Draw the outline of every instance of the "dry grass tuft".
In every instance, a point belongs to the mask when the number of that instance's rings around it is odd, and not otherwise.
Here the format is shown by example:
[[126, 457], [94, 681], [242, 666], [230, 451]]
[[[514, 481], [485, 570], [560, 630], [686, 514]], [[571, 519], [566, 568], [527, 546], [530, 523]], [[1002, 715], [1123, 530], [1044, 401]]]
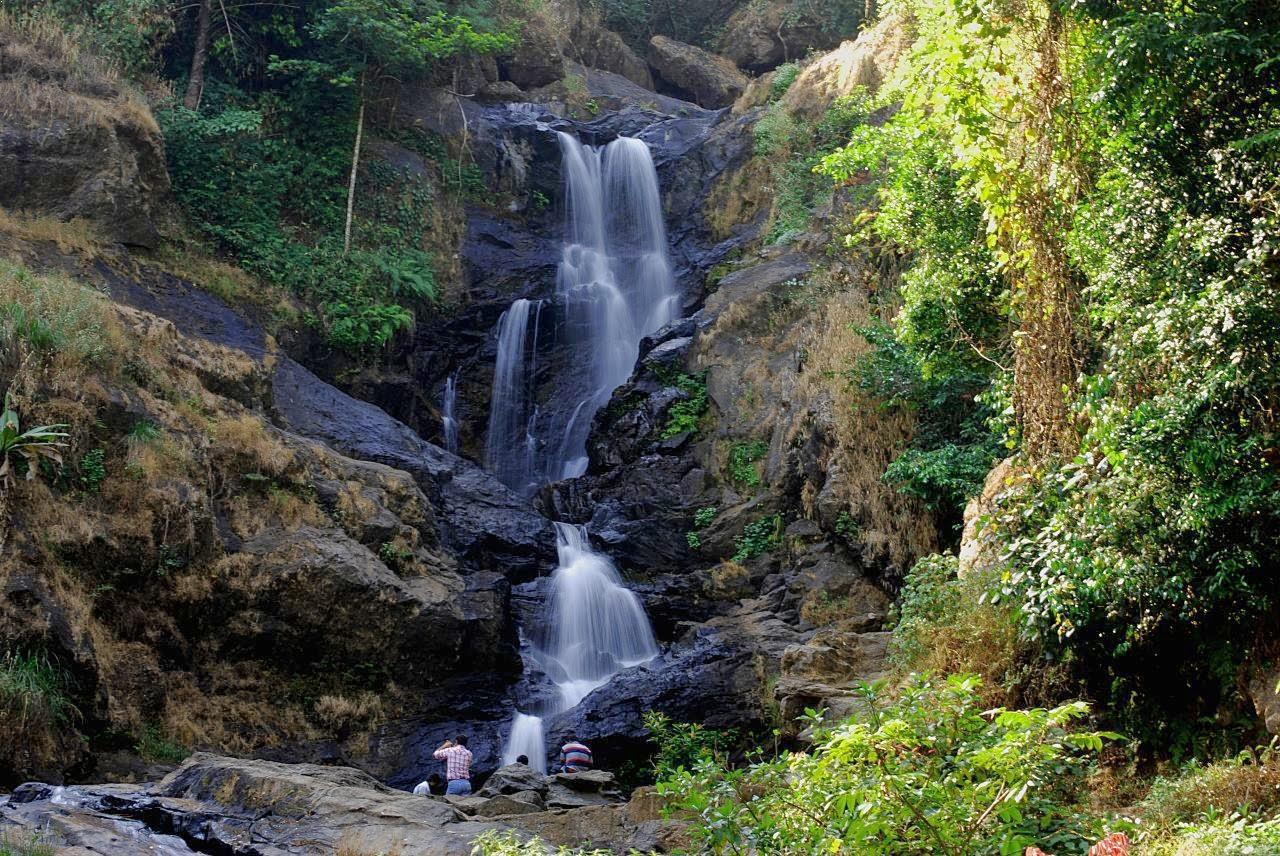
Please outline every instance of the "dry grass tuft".
[[158, 127], [143, 98], [124, 82], [119, 70], [103, 58], [84, 49], [85, 37], [51, 15], [38, 12], [19, 14], [0, 10], [0, 116], [10, 120], [44, 124], [53, 118], [106, 127], [122, 124], [150, 133], [158, 133]]
[[161, 268], [182, 279], [188, 280], [231, 305], [251, 305], [268, 310], [274, 315], [287, 318], [298, 313], [286, 292], [253, 276], [241, 268], [212, 257], [195, 246], [165, 245], [150, 256]]
[[242, 467], [242, 472], [252, 472], [269, 476], [283, 475], [296, 461], [294, 453], [274, 438], [267, 430], [261, 419], [249, 413], [244, 413], [215, 423], [212, 428], [215, 450], [221, 457], [229, 458]]
[[1235, 759], [1203, 766], [1193, 765], [1176, 778], [1158, 778], [1138, 810], [1150, 824], [1158, 828], [1173, 828], [1177, 824], [1194, 820], [1207, 812], [1226, 817], [1234, 812], [1274, 815], [1280, 808], [1280, 759], [1271, 748], [1256, 754], [1246, 753]]
[[382, 700], [377, 694], [365, 691], [353, 699], [343, 695], [323, 695], [315, 702], [314, 711], [316, 720], [332, 733], [344, 738], [351, 733], [367, 728], [381, 720], [383, 713]]
[[347, 833], [340, 841], [335, 852], [335, 856], [403, 856], [404, 852], [403, 847], [399, 844], [393, 844], [388, 847], [372, 846], [360, 841], [351, 833]]
[[0, 208], [0, 231], [24, 240], [55, 243], [60, 251], [64, 253], [75, 251], [89, 257], [95, 256], [104, 243], [92, 222], [77, 218], [67, 222], [48, 217], [30, 217]]
[[86, 363], [105, 367], [114, 362], [128, 349], [125, 336], [106, 297], [94, 289], [57, 275], [36, 275], [24, 266], [0, 258], [0, 369], [7, 369], [11, 377], [22, 368], [40, 364], [50, 364], [55, 374], [72, 373], [78, 376]]

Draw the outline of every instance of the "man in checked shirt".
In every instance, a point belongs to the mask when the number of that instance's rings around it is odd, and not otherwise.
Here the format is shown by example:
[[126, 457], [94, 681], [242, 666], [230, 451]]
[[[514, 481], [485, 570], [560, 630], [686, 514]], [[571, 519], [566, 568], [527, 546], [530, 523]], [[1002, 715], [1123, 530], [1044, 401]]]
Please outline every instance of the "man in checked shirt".
[[473, 754], [467, 747], [468, 739], [466, 735], [460, 733], [453, 741], [446, 740], [433, 754], [435, 759], [446, 761], [446, 795], [466, 795], [471, 793], [470, 770]]

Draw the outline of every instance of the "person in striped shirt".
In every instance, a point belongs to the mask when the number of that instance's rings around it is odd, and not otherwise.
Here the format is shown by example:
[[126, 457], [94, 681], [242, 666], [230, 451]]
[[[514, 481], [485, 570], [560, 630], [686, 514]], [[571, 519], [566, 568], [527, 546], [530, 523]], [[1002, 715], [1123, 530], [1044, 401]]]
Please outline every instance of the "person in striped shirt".
[[578, 772], [592, 769], [593, 760], [591, 751], [584, 743], [580, 742], [574, 734], [570, 733], [563, 738], [563, 744], [558, 759], [560, 769], [564, 772]]
[[433, 758], [446, 762], [446, 795], [466, 795], [471, 793], [470, 770], [473, 754], [467, 747], [468, 740], [467, 735], [459, 734], [454, 741], [446, 740], [433, 754]]

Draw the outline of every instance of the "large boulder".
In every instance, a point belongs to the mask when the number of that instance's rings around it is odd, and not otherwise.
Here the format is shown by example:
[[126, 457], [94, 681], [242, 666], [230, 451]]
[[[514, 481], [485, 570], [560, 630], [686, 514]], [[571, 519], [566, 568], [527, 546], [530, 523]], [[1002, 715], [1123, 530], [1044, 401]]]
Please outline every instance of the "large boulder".
[[168, 174], [159, 130], [145, 102], [88, 55], [73, 56], [63, 53], [55, 40], [31, 40], [8, 23], [0, 34], [0, 92], [6, 93], [0, 116], [0, 208], [64, 221], [83, 219], [99, 237], [132, 245], [154, 247], [171, 220]]
[[995, 511], [1000, 496], [1008, 490], [1016, 474], [1011, 457], [999, 462], [986, 476], [981, 491], [966, 504], [963, 515], [963, 527], [958, 557], [959, 574], [964, 575], [989, 566], [998, 560], [999, 545], [984, 527], [988, 517]]
[[715, 109], [730, 106], [745, 90], [749, 80], [730, 60], [697, 47], [660, 35], [651, 37], [649, 48], [649, 64], [657, 76], [660, 89], [664, 86], [675, 93], [704, 107]]
[[532, 15], [525, 21], [515, 47], [509, 52], [499, 57], [499, 67], [503, 80], [508, 80], [523, 89], [529, 89], [547, 85], [564, 77], [565, 65], [559, 35], [552, 20], [542, 15]]
[[835, 20], [821, 7], [807, 7], [792, 0], [771, 0], [741, 5], [726, 22], [718, 43], [720, 52], [743, 69], [757, 74], [770, 70], [782, 63], [801, 59], [814, 50], [826, 50], [837, 46], [843, 38], [855, 35], [862, 18], [861, 10], [844, 16], [843, 20]]
[[860, 87], [875, 91], [892, 73], [913, 42], [912, 24], [901, 15], [889, 14], [853, 39], [844, 42], [837, 48], [806, 65], [787, 90], [780, 102], [782, 109], [794, 117], [808, 121], [816, 121], [839, 98], [850, 94]]
[[855, 693], [858, 684], [875, 680], [884, 676], [890, 632], [860, 633], [844, 625], [821, 629], [808, 641], [789, 646], [782, 656], [781, 675], [775, 687], [775, 696], [779, 702], [783, 723], [794, 723], [806, 708], [826, 709], [832, 719], [848, 716], [856, 710], [861, 698]]

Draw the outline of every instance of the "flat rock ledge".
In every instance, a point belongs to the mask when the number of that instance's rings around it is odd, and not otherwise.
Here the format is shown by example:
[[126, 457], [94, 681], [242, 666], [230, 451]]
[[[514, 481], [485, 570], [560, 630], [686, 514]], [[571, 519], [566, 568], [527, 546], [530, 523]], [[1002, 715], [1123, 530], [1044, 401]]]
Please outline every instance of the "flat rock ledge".
[[308, 854], [405, 852], [430, 856], [470, 856], [472, 840], [487, 830], [511, 830], [526, 839], [539, 838], [549, 845], [666, 852], [687, 844], [681, 822], [662, 819], [651, 789], [640, 789], [630, 802], [624, 801], [610, 774], [599, 771], [545, 777], [519, 764], [499, 769], [473, 797], [419, 796], [386, 787], [365, 773], [351, 768], [247, 760], [197, 753], [158, 783], [57, 787], [29, 782], [0, 800], [0, 834], [19, 840], [36, 834], [66, 856], [133, 854], [156, 856], [214, 853], [229, 856], [300, 856]]

